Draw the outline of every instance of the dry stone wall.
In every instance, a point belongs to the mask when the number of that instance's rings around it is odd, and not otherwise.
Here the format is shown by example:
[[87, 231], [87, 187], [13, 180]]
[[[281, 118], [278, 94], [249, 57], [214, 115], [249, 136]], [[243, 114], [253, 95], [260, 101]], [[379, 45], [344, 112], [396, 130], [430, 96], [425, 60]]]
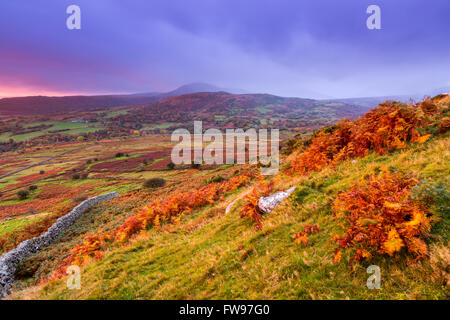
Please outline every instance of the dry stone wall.
[[14, 275], [20, 262], [39, 250], [43, 247], [48, 245], [56, 239], [60, 234], [66, 230], [84, 213], [93, 206], [103, 201], [110, 200], [120, 195], [114, 192], [87, 199], [78, 205], [69, 213], [58, 219], [45, 233], [38, 237], [23, 241], [14, 249], [3, 255], [0, 259], [0, 299], [9, 293], [14, 280]]

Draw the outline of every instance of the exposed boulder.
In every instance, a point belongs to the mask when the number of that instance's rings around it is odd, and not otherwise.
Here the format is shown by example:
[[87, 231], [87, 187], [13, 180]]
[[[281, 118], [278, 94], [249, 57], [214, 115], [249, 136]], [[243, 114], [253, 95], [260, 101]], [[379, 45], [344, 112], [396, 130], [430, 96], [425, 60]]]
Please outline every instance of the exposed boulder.
[[261, 211], [265, 213], [269, 213], [273, 210], [285, 199], [294, 191], [296, 187], [292, 187], [286, 191], [280, 191], [266, 197], [261, 197], [258, 202], [258, 206]]

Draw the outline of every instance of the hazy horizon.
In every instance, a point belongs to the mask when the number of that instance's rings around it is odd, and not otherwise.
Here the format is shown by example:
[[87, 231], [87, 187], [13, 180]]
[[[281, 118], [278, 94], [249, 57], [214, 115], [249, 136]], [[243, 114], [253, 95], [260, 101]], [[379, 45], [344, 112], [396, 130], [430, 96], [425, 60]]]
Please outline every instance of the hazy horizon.
[[[40, 96], [45, 97], [57, 97], [80, 96], [95, 96], [124, 95], [151, 94], [152, 92], [143, 92], [109, 93], [108, 92], [104, 93], [100, 92], [101, 93], [87, 94], [82, 93], [64, 94], [44, 94], [38, 93], [34, 95], [18, 95], [4, 96], [0, 96], [0, 99], [7, 98], [15, 98], [38, 97]], [[299, 98], [321, 100], [338, 100], [353, 99], [376, 98], [380, 98], [394, 96], [409, 96], [413, 97], [422, 95], [429, 95], [424, 92], [418, 92], [416, 93], [406, 93], [393, 95], [375, 96], [361, 96], [341, 97], [317, 98], [313, 97], [301, 96], [283, 96], [279, 95], [277, 96], [288, 98]], [[269, 92], [244, 92], [240, 93], [234, 93], [235, 94], [263, 94], [276, 95]], [[165, 92], [153, 92], [155, 94], [162, 94], [170, 92], [182, 87], [183, 86], [173, 88]], [[225, 87], [224, 90], [225, 92], [233, 94], [233, 92], [227, 91]], [[189, 83], [188, 86], [195, 83]], [[444, 93], [443, 91], [438, 93]], [[210, 84], [213, 86], [215, 84]]]

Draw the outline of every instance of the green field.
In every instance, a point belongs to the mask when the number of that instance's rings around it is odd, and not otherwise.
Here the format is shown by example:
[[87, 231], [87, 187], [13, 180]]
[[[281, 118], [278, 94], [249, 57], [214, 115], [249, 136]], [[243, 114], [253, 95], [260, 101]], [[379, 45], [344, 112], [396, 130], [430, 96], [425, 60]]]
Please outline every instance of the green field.
[[45, 217], [41, 215], [39, 216], [29, 216], [19, 217], [12, 220], [0, 222], [0, 235], [7, 233], [16, 231], [22, 229], [28, 225], [29, 225], [43, 219]]
[[50, 128], [29, 133], [17, 135], [11, 135], [11, 133], [4, 133], [0, 135], [0, 141], [7, 141], [11, 138], [18, 142], [23, 141], [37, 137], [50, 134], [49, 131], [64, 130], [68, 130], [60, 132], [63, 134], [73, 134], [73, 135], [97, 131], [103, 128], [102, 124], [98, 122], [87, 123], [71, 122], [47, 121], [49, 122], [41, 122], [25, 125], [25, 127], [30, 127], [40, 125], [53, 125]]

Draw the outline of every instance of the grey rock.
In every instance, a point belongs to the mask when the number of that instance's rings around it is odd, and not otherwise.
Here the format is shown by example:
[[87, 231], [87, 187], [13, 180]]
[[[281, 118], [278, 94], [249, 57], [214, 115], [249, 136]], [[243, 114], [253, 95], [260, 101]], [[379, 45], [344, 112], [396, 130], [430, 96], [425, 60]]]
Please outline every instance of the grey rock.
[[260, 210], [264, 213], [269, 213], [273, 210], [285, 199], [294, 191], [296, 187], [292, 187], [286, 191], [280, 191], [273, 194], [267, 197], [261, 197], [258, 202], [258, 206]]
[[101, 202], [112, 199], [120, 195], [116, 192], [114, 192], [87, 199], [78, 205], [69, 213], [64, 216], [59, 218], [45, 233], [38, 237], [26, 240], [22, 242], [14, 249], [6, 253], [0, 257], [0, 298], [1, 298], [9, 294], [12, 285], [14, 281], [14, 275], [19, 264], [22, 261], [45, 246], [57, 239], [60, 234], [66, 230], [87, 210], [91, 207]]

